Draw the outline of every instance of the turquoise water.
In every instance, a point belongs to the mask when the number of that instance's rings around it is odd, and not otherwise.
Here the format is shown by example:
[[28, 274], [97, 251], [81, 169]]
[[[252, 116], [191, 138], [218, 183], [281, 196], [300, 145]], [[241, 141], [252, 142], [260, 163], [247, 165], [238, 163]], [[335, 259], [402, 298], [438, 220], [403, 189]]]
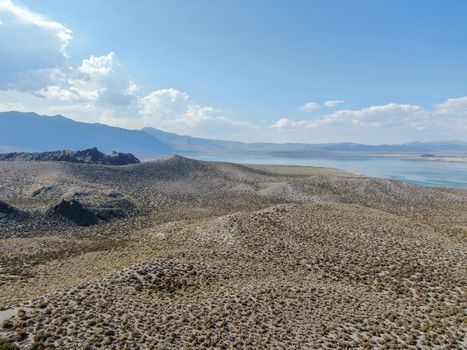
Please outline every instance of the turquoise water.
[[436, 161], [422, 161], [397, 158], [352, 157], [312, 158], [278, 157], [213, 157], [193, 157], [198, 159], [226, 161], [231, 162], [248, 164], [275, 164], [298, 165], [328, 167], [360, 174], [371, 177], [393, 179], [425, 186], [435, 186], [459, 188], [463, 188], [467, 189], [467, 163], [455, 163]]

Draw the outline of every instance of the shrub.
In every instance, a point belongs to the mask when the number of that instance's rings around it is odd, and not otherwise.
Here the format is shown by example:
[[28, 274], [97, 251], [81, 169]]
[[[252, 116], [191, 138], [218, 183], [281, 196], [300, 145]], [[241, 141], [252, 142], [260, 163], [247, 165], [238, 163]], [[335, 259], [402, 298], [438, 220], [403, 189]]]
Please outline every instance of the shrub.
[[15, 350], [19, 349], [15, 344], [9, 341], [9, 339], [5, 338], [0, 338], [0, 350]]
[[13, 322], [9, 320], [5, 320], [2, 325], [2, 328], [6, 330], [8, 330], [12, 328], [13, 328]]

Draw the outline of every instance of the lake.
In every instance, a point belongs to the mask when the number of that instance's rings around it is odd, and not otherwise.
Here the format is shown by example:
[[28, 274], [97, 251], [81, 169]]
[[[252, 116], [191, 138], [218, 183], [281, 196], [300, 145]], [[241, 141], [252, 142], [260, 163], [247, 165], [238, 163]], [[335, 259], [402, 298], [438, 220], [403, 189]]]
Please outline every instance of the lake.
[[425, 186], [437, 186], [459, 188], [463, 188], [467, 189], [467, 163], [460, 163], [436, 161], [423, 161], [398, 158], [368, 157], [334, 157], [330, 158], [318, 157], [314, 158], [270, 157], [231, 156], [227, 157], [205, 156], [194, 156], [195, 159], [224, 161], [247, 164], [277, 164], [310, 166], [327, 167], [355, 173], [371, 177], [393, 179]]

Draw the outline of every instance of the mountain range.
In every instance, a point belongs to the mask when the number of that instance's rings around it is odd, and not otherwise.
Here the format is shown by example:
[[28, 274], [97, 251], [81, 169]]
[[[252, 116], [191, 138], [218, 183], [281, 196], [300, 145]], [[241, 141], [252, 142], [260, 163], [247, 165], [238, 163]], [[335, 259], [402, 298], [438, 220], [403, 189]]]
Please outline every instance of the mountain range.
[[144, 159], [177, 153], [183, 155], [215, 155], [219, 156], [240, 155], [273, 156], [292, 157], [323, 156], [383, 154], [412, 154], [467, 155], [467, 141], [414, 142], [394, 145], [369, 145], [354, 143], [332, 143], [324, 144], [302, 143], [288, 143], [284, 144], [268, 143], [249, 143], [199, 138], [172, 133], [153, 128], [144, 128], [140, 130], [132, 130], [94, 123], [79, 122], [60, 115], [54, 116], [45, 116], [30, 112], [21, 112], [12, 111], [0, 113], [0, 152], [38, 152], [60, 150], [76, 150], [96, 147], [104, 152], [110, 152], [117, 149], [122, 152], [130, 152]]

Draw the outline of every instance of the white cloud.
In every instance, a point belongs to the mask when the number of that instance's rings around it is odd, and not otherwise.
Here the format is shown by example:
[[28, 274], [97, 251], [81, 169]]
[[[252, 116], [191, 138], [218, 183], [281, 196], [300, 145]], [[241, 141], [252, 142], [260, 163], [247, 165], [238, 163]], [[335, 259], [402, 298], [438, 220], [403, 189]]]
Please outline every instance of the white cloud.
[[301, 112], [311, 112], [320, 108], [321, 107], [318, 103], [314, 102], [309, 102], [299, 107], [298, 111], [299, 110]]
[[100, 56], [92, 55], [90, 58], [82, 60], [81, 65], [72, 69], [71, 68], [56, 81], [54, 85], [49, 85], [36, 92], [36, 94], [43, 97], [65, 101], [74, 101], [91, 102], [110, 105], [123, 105], [136, 102], [136, 96], [139, 91], [138, 86], [132, 82], [116, 58], [115, 54], [112, 52], [106, 55]]
[[209, 106], [200, 106], [193, 101], [188, 94], [171, 88], [172, 89], [163, 89], [154, 91], [139, 100], [139, 109], [142, 120], [145, 124], [174, 130], [183, 131], [196, 127], [201, 123], [210, 120], [225, 120], [226, 118], [221, 115], [221, 111]]
[[400, 125], [401, 121], [408, 122], [407, 126], [421, 119], [425, 118], [427, 114], [422, 107], [414, 105], [390, 103], [389, 104], [373, 106], [356, 110], [340, 110], [326, 116], [322, 119], [324, 122], [335, 123], [342, 123], [356, 126], [369, 127]]
[[293, 126], [293, 121], [287, 118], [282, 118], [274, 122], [271, 126], [271, 127], [280, 129], [290, 127], [288, 126]]
[[69, 80], [70, 88], [63, 88], [57, 85], [50, 85], [38, 91], [37, 94], [38, 96], [45, 97], [51, 99], [56, 99], [64, 101], [96, 101], [102, 91], [85, 89], [87, 84], [83, 84], [83, 81], [79, 80]]
[[435, 106], [434, 115], [456, 116], [467, 117], [467, 96], [463, 96], [465, 97], [451, 98], [444, 102]]
[[30, 25], [49, 31], [57, 37], [61, 44], [60, 51], [65, 55], [65, 50], [69, 42], [72, 38], [72, 31], [60, 23], [49, 20], [43, 16], [27, 9], [16, 5], [10, 0], [0, 0], [0, 12], [5, 12], [14, 16], [18, 23], [22, 25]]
[[403, 123], [407, 126], [420, 127], [427, 118], [427, 114], [422, 107], [418, 106], [404, 104], [388, 103], [390, 104], [373, 106], [356, 110], [344, 109], [309, 120], [305, 120], [293, 121], [289, 119], [283, 118], [276, 121], [271, 126], [275, 128], [323, 128], [335, 125], [345, 125], [349, 127], [355, 127], [372, 128], [384, 126], [397, 126]]
[[81, 66], [77, 69], [83, 73], [94, 74], [92, 73], [103, 74], [107, 74], [113, 71], [112, 67], [115, 55], [112, 51], [107, 55], [101, 56], [97, 56], [91, 55], [90, 58], [83, 60]]
[[142, 116], [153, 118], [158, 120], [169, 119], [174, 119], [179, 117], [188, 113], [189, 110], [194, 104], [186, 93], [173, 89], [162, 89], [160, 90], [154, 91], [140, 100], [140, 112]]
[[324, 105], [329, 108], [332, 108], [338, 106], [340, 104], [344, 103], [344, 101], [342, 100], [329, 100], [325, 102], [324, 101]]
[[13, 102], [15, 103], [8, 102], [10, 103], [0, 103], [0, 112], [15, 111], [24, 111], [25, 108], [24, 107], [21, 103]]
[[30, 10], [16, 5], [10, 0], [0, 0], [0, 18], [4, 24], [0, 31], [0, 46], [2, 50], [0, 57], [0, 90], [24, 91], [47, 99], [87, 103], [91, 101], [97, 104], [110, 105], [124, 105], [136, 102], [139, 89], [123, 69], [113, 52], [101, 56], [93, 55], [83, 60], [79, 66], [73, 66], [68, 63], [66, 49], [72, 37], [72, 31], [62, 24], [51, 20]]
[[[320, 104], [316, 102], [309, 102], [299, 107], [298, 110], [301, 112], [311, 112], [317, 110], [321, 108]], [[345, 102], [342, 100], [328, 100], [323, 103], [324, 106], [330, 108], [331, 108], [335, 107], [341, 104]]]
[[271, 126], [272, 128], [281, 129], [293, 128], [308, 127], [308, 126], [310, 122], [306, 121], [295, 121], [288, 118], [281, 118], [273, 123]]
[[67, 106], [55, 106], [51, 112], [74, 116], [78, 120], [87, 121], [94, 116], [93, 121], [115, 126], [132, 129], [140, 129], [144, 127], [153, 127], [177, 133], [201, 137], [212, 137], [228, 139], [239, 139], [247, 132], [252, 130], [256, 127], [248, 123], [228, 118], [221, 111], [209, 106], [202, 106], [198, 104], [185, 92], [170, 88], [156, 90], [145, 96], [138, 99], [136, 106], [138, 110], [134, 113], [130, 110], [110, 108], [98, 108], [92, 103], [83, 108], [81, 104], [75, 105], [68, 110]]
[[0, 19], [2, 23], [0, 31], [0, 46], [2, 50], [0, 57], [0, 89], [5, 90], [33, 91], [52, 81], [57, 74], [57, 70], [66, 69], [66, 49], [72, 37], [72, 31], [62, 24], [51, 20], [26, 8], [18, 6], [9, 0], [0, 0]]
[[[60, 114], [69, 116], [71, 112], [74, 115], [82, 115], [86, 113], [92, 112], [93, 113], [97, 113], [98, 111], [94, 105], [90, 103], [86, 103], [88, 104], [73, 104], [57, 105], [48, 107], [46, 111], [47, 114], [54, 114], [52, 115]], [[82, 118], [77, 118], [80, 119], [84, 119]], [[95, 119], [95, 114], [94, 117]]]
[[[2, 50], [0, 57], [0, 90], [7, 92], [28, 93], [39, 98], [50, 106], [44, 108], [44, 103], [37, 103], [48, 113], [60, 113], [82, 121], [108, 122], [109, 124], [135, 128], [146, 126], [162, 127], [168, 130], [188, 132], [208, 123], [225, 123], [232, 126], [236, 123], [223, 116], [220, 111], [212, 107], [198, 105], [186, 93], [173, 89], [163, 89], [154, 91], [144, 97], [140, 97], [140, 89], [125, 71], [113, 52], [103, 55], [93, 55], [83, 59], [79, 65], [70, 65], [66, 50], [73, 33], [65, 26], [30, 10], [16, 5], [10, 0], [0, 0], [0, 19], [2, 23], [0, 31], [0, 43]], [[5, 105], [4, 108], [20, 108], [15, 105]]]

